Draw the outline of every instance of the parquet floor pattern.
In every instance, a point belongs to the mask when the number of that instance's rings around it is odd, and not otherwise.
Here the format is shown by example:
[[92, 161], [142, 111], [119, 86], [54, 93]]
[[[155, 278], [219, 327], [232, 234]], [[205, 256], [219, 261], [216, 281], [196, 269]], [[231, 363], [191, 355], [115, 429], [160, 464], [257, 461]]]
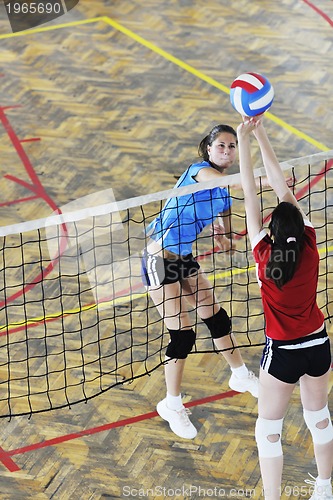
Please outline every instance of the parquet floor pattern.
[[[232, 110], [226, 90], [235, 77], [245, 71], [259, 71], [269, 76], [277, 94], [267, 124], [280, 159], [285, 160], [332, 149], [333, 114], [332, 107], [333, 69], [332, 59], [333, 1], [319, 0], [314, 3], [298, 0], [264, 1], [186, 0], [82, 1], [65, 16], [39, 28], [13, 37], [2, 5], [0, 12], [1, 73], [0, 84], [1, 178], [1, 225], [48, 216], [54, 209], [80, 197], [107, 188], [112, 188], [117, 200], [168, 189], [174, 184], [175, 179], [196, 156], [197, 144], [216, 122], [227, 122], [236, 127], [239, 116]], [[228, 387], [229, 373], [222, 357], [211, 354], [189, 356], [184, 383], [184, 398], [192, 407], [192, 420], [200, 432], [193, 442], [177, 439], [155, 412], [155, 405], [164, 395], [163, 370], [105, 393], [85, 404], [34, 416], [1, 421], [0, 442], [0, 500], [38, 499], [89, 500], [149, 497], [153, 499], [262, 498], [258, 459], [253, 435], [257, 411], [256, 401], [249, 395], [231, 393]], [[304, 481], [309, 471], [315, 474], [311, 441], [303, 421], [297, 388], [286, 416], [284, 432], [285, 466], [282, 498], [309, 498]], [[250, 369], [258, 371], [260, 347], [241, 350]], [[254, 145], [256, 164], [259, 159]]]

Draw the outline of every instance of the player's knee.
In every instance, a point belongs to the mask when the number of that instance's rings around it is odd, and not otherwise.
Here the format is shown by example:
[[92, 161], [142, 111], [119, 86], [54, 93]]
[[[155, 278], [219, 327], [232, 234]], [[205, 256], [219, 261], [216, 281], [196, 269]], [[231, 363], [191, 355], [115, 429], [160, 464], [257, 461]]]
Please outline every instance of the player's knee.
[[255, 432], [255, 436], [257, 444], [259, 457], [264, 458], [272, 458], [281, 456], [283, 454], [281, 440], [283, 421], [283, 419], [273, 420], [266, 419], [259, 417], [256, 422]]
[[204, 322], [207, 326], [210, 332], [213, 339], [217, 339], [229, 335], [231, 330], [231, 322], [230, 318], [227, 313], [222, 307], [218, 312], [209, 318], [203, 319]]
[[320, 410], [314, 411], [303, 409], [303, 414], [305, 422], [307, 426], [311, 433], [314, 444], [325, 444], [331, 442], [333, 439], [333, 428], [329, 410], [327, 405]]
[[170, 358], [185, 359], [191, 351], [195, 342], [196, 336], [195, 332], [191, 329], [187, 330], [169, 330], [170, 337], [170, 341], [167, 347], [166, 352], [166, 356]]

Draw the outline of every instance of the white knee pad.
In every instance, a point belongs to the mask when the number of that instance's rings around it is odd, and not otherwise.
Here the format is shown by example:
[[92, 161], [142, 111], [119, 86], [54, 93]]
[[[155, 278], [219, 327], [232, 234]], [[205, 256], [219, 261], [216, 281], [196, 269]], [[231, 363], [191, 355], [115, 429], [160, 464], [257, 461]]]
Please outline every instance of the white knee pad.
[[[333, 440], [333, 428], [329, 410], [327, 404], [323, 409], [316, 411], [312, 411], [303, 409], [303, 414], [305, 422], [312, 435], [313, 443], [318, 444], [324, 444], [328, 443]], [[317, 424], [325, 420], [328, 419], [328, 425], [323, 429], [318, 427]]]
[[[257, 444], [259, 457], [264, 458], [272, 458], [281, 456], [283, 454], [281, 442], [281, 438], [283, 422], [283, 418], [278, 420], [270, 420], [258, 417], [256, 424], [255, 431], [255, 436]], [[275, 434], [279, 434], [279, 439], [275, 442], [271, 442], [268, 437]]]

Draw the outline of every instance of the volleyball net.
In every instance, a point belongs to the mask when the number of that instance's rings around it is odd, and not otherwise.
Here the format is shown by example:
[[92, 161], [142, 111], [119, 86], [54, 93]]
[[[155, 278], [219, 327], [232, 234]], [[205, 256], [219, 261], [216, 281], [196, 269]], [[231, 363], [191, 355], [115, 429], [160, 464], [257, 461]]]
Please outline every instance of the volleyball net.
[[[214, 181], [160, 192], [116, 202], [111, 189], [96, 193], [69, 204], [47, 218], [0, 228], [0, 418], [24, 415], [66, 407], [88, 400], [114, 387], [151, 373], [164, 363], [165, 350], [170, 336], [142, 280], [141, 257], [147, 243], [147, 228], [163, 207], [167, 199], [222, 185]], [[217, 298], [232, 318], [232, 327], [239, 349], [264, 345], [264, 320], [253, 258], [247, 237], [243, 194], [238, 173], [222, 179], [232, 198], [232, 231], [236, 246], [234, 253], [219, 252], [209, 229], [205, 228], [194, 245], [193, 252], [214, 288]], [[318, 303], [328, 321], [333, 315], [333, 151], [287, 161], [281, 165], [291, 181], [295, 195], [316, 229], [320, 263]], [[277, 201], [272, 189], [266, 185], [264, 169], [256, 169], [255, 173], [261, 202], [263, 221], [267, 222]], [[198, 337], [191, 354], [217, 352], [208, 330], [189, 306], [189, 312]]]

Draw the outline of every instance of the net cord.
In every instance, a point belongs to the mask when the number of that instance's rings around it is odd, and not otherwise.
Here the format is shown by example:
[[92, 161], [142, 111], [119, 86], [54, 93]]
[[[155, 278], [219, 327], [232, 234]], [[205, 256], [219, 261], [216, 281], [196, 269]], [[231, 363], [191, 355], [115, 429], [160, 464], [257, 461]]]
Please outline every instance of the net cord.
[[[201, 182], [193, 185], [181, 187], [135, 197], [117, 202], [113, 202], [93, 207], [87, 208], [64, 214], [53, 215], [48, 217], [11, 225], [4, 226], [0, 228], [0, 237], [26, 232], [52, 226], [60, 225], [85, 219], [89, 217], [104, 215], [144, 205], [153, 202], [167, 199], [197, 192], [206, 189], [211, 189], [217, 187], [231, 186], [240, 184], [240, 173], [228, 175], [224, 178], [206, 182]], [[307, 163], [315, 163], [333, 158], [333, 150], [329, 150], [331, 151], [318, 153], [304, 157], [301, 157], [280, 163], [282, 170], [286, 171], [298, 166]], [[255, 178], [266, 177], [265, 169], [262, 167], [254, 170], [254, 174]]]

